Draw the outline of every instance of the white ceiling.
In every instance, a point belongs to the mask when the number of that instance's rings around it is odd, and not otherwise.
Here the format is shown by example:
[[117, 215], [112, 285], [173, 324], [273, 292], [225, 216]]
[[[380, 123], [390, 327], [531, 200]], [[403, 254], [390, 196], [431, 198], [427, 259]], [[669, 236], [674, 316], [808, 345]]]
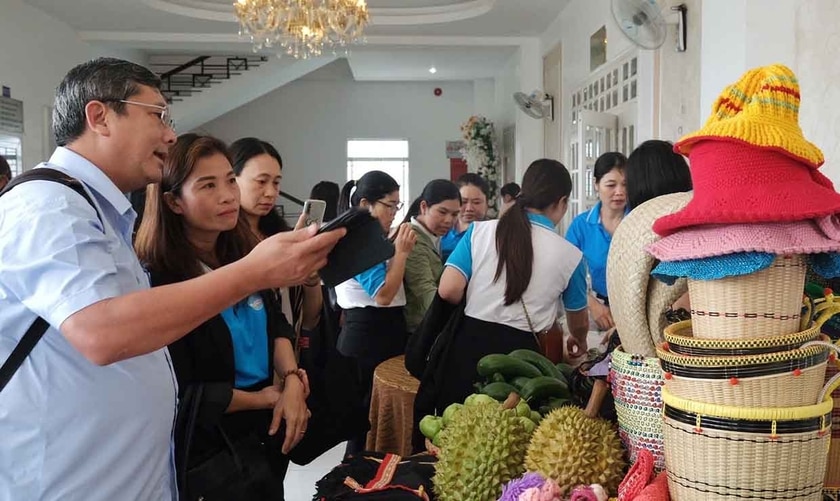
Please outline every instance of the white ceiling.
[[[371, 14], [371, 25], [366, 31], [368, 44], [354, 48], [348, 61], [357, 80], [465, 80], [493, 77], [517, 49], [525, 37], [536, 37], [544, 32], [570, 0], [367, 0]], [[233, 15], [233, 0], [23, 0], [70, 25], [87, 41], [112, 48], [142, 50], [151, 55], [160, 53], [207, 54], [250, 54], [250, 44], [238, 37], [238, 26]], [[432, 64], [439, 70], [434, 76], [427, 71]]]

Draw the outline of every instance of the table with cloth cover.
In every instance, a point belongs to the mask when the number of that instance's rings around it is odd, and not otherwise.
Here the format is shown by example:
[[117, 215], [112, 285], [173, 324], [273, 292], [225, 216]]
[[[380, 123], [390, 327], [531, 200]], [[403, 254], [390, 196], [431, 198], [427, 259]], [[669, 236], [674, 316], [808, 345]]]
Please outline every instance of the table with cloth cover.
[[369, 415], [371, 427], [366, 439], [366, 449], [406, 456], [412, 453], [412, 433], [414, 401], [420, 382], [406, 371], [404, 363], [404, 354], [383, 362], [375, 369]]

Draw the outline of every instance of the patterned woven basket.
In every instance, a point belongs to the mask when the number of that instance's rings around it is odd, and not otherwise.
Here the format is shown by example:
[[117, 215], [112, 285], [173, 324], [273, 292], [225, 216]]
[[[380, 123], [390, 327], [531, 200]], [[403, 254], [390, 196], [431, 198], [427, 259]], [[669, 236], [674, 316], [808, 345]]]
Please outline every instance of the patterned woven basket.
[[700, 339], [693, 336], [691, 321], [684, 321], [667, 326], [664, 330], [664, 335], [668, 351], [677, 354], [691, 356], [727, 356], [754, 355], [785, 351], [796, 349], [807, 342], [820, 338], [820, 326], [816, 325], [796, 333], [782, 335], [752, 338], [734, 339]]
[[704, 404], [676, 397], [663, 387], [663, 431], [665, 442], [665, 455], [671, 499], [675, 501], [762, 500], [786, 500], [817, 501], [821, 500], [830, 437], [832, 401], [828, 395], [817, 405], [788, 408], [747, 408]]
[[[825, 478], [825, 489], [833, 492], [840, 500], [840, 390], [835, 390], [831, 395], [834, 400], [834, 406], [831, 413], [832, 424], [831, 443], [828, 459], [828, 465]], [[826, 373], [826, 379], [828, 380], [840, 372], [837, 362], [833, 364], [829, 364]]]
[[804, 345], [800, 348], [783, 352], [725, 357], [694, 357], [676, 354], [660, 348], [658, 352], [666, 386], [672, 395], [694, 401], [727, 406], [746, 407], [796, 407], [815, 404], [824, 382], [826, 367], [829, 356], [829, 343], [813, 342]]
[[619, 424], [619, 434], [624, 445], [629, 454], [631, 464], [635, 462], [641, 448], [647, 449], [654, 455], [656, 471], [664, 469], [664, 450], [661, 423], [661, 415], [662, 403], [660, 390], [664, 382], [658, 359], [651, 357], [628, 354], [619, 346], [611, 354], [610, 382]]
[[748, 275], [729, 277], [717, 280], [688, 280], [691, 308], [693, 334], [696, 338], [719, 339], [734, 339], [776, 336], [794, 333], [800, 330], [800, 318], [807, 263], [802, 255], [786, 255], [777, 257], [769, 268]]

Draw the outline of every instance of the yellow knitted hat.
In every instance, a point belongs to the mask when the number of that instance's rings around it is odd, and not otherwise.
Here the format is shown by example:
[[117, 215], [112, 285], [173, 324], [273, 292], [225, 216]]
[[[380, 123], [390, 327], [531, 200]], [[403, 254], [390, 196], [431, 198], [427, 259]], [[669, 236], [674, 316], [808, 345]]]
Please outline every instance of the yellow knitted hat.
[[800, 88], [795, 75], [787, 66], [776, 64], [749, 70], [735, 83], [726, 87], [714, 104], [712, 115], [701, 129], [685, 136], [675, 145], [675, 150], [687, 156], [695, 143], [704, 140], [729, 140], [762, 148], [773, 149], [815, 168], [824, 163], [824, 156], [818, 147], [805, 139], [799, 123]]

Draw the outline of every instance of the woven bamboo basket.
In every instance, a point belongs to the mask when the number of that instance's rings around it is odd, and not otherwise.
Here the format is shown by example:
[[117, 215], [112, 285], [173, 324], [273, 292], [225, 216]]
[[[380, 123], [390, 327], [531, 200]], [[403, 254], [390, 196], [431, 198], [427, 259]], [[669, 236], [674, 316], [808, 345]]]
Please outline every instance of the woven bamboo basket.
[[825, 380], [825, 373], [831, 344], [827, 343], [813, 342], [804, 345], [800, 348], [783, 352], [725, 357], [694, 357], [676, 354], [660, 347], [658, 353], [664, 375], [665, 385], [674, 396], [708, 404], [743, 407], [796, 407], [815, 404]]
[[678, 398], [663, 387], [663, 429], [670, 496], [673, 501], [776, 500], [821, 501], [830, 438], [832, 399], [826, 394], [819, 404], [789, 408], [751, 408], [711, 405]]
[[[829, 450], [828, 465], [825, 478], [825, 490], [840, 500], [840, 390], [835, 390], [831, 395], [834, 400], [834, 406], [831, 413], [832, 424], [831, 445]], [[826, 373], [827, 380], [840, 372], [837, 363], [829, 364]]]
[[807, 263], [802, 255], [786, 255], [777, 257], [769, 268], [748, 275], [729, 277], [717, 280], [687, 280], [691, 301], [691, 310], [693, 334], [696, 338], [721, 339], [734, 339], [776, 336], [794, 333], [800, 330], [801, 309]]
[[662, 405], [660, 389], [664, 382], [658, 358], [627, 354], [620, 345], [611, 354], [610, 382], [619, 424], [619, 434], [630, 459], [631, 464], [635, 463], [639, 450], [644, 447], [653, 453], [657, 471], [664, 469], [664, 449], [661, 425], [661, 413]]
[[664, 330], [664, 335], [668, 351], [676, 354], [690, 356], [729, 356], [756, 355], [793, 350], [808, 342], [820, 338], [820, 325], [814, 325], [795, 333], [781, 335], [751, 338], [735, 339], [705, 339], [693, 337], [692, 321], [684, 321], [667, 326]]

